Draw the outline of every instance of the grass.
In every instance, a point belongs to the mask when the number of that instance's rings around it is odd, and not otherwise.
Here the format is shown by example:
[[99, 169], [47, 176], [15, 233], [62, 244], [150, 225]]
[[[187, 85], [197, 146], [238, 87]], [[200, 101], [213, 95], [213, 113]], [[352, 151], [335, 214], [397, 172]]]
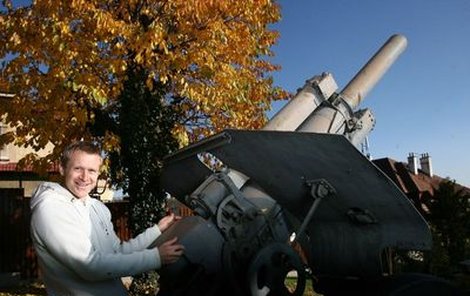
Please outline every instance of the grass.
[[0, 296], [40, 296], [47, 295], [44, 285], [40, 282], [35, 282], [27, 283], [29, 282], [25, 282], [17, 285], [5, 287], [0, 287]]
[[[306, 287], [303, 296], [320, 296], [323, 294], [319, 294], [314, 291], [311, 280], [307, 280], [306, 285]], [[287, 278], [285, 282], [285, 286], [292, 292], [295, 290], [296, 286], [296, 278]]]
[[[47, 295], [44, 285], [40, 282], [36, 282], [26, 283], [28, 282], [18, 284], [18, 285], [7, 287], [0, 287], [0, 296], [42, 296]], [[306, 284], [306, 288], [303, 296], [321, 296], [321, 294], [317, 294], [313, 289], [311, 280], [308, 280]], [[285, 283], [287, 288], [294, 290], [296, 286], [296, 278], [288, 278]]]

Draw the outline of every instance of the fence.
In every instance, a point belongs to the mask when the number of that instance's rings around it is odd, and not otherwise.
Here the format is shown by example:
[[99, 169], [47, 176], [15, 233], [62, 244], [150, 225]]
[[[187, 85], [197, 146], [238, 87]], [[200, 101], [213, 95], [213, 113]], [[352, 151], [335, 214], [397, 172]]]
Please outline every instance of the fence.
[[38, 273], [37, 262], [32, 245], [29, 233], [29, 221], [30, 213], [29, 202], [23, 198], [24, 193], [22, 189], [11, 189], [0, 189], [0, 273], [5, 273], [20, 272], [22, 277], [27, 278], [31, 278], [36, 277]]

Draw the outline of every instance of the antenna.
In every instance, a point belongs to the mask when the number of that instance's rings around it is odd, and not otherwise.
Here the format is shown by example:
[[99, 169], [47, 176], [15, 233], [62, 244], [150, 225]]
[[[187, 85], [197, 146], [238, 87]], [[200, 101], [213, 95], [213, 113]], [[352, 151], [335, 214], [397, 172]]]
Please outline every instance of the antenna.
[[361, 153], [366, 156], [369, 160], [371, 160], [371, 156], [369, 148], [369, 143], [367, 135], [364, 140], [361, 144]]

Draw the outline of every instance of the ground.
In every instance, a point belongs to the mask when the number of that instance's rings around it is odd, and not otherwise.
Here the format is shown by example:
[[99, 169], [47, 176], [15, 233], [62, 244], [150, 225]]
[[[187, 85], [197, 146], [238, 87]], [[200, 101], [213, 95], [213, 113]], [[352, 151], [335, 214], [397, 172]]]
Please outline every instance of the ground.
[[16, 285], [5, 287], [0, 287], [0, 296], [32, 296], [47, 295], [44, 285], [40, 282], [35, 281], [33, 282], [23, 282]]
[[[23, 282], [16, 285], [11, 286], [7, 287], [0, 287], [0, 296], [40, 296], [47, 295], [44, 285], [38, 281], [34, 281], [32, 282]], [[315, 293], [312, 288], [311, 281], [308, 280], [306, 290], [303, 296], [321, 296]], [[294, 285], [296, 284], [289, 281], [285, 284], [290, 285]]]

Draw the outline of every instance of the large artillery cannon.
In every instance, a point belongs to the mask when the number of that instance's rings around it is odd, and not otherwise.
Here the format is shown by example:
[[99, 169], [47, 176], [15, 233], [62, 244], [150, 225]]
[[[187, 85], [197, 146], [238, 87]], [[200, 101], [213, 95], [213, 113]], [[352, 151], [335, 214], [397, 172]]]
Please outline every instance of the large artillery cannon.
[[[227, 130], [180, 150], [166, 158], [162, 176], [162, 185], [170, 194], [193, 210], [195, 216], [185, 217], [164, 233], [158, 243], [169, 237], [177, 236], [186, 249], [185, 254], [179, 261], [161, 270], [160, 295], [303, 295], [306, 277], [315, 277], [315, 289], [327, 295], [340, 295], [347, 285], [348, 295], [367, 295], [365, 287], [385, 290], [386, 280], [392, 276], [392, 257], [395, 250], [428, 250], [431, 246], [431, 237], [427, 224], [404, 194], [366, 157], [356, 148], [373, 128], [374, 118], [368, 109], [356, 110], [364, 97], [406, 47], [406, 38], [400, 35], [393, 35], [340, 93], [331, 74], [325, 73], [310, 79], [291, 101], [272, 118], [261, 131]], [[290, 291], [284, 284], [287, 273], [296, 275], [296, 288]]]

